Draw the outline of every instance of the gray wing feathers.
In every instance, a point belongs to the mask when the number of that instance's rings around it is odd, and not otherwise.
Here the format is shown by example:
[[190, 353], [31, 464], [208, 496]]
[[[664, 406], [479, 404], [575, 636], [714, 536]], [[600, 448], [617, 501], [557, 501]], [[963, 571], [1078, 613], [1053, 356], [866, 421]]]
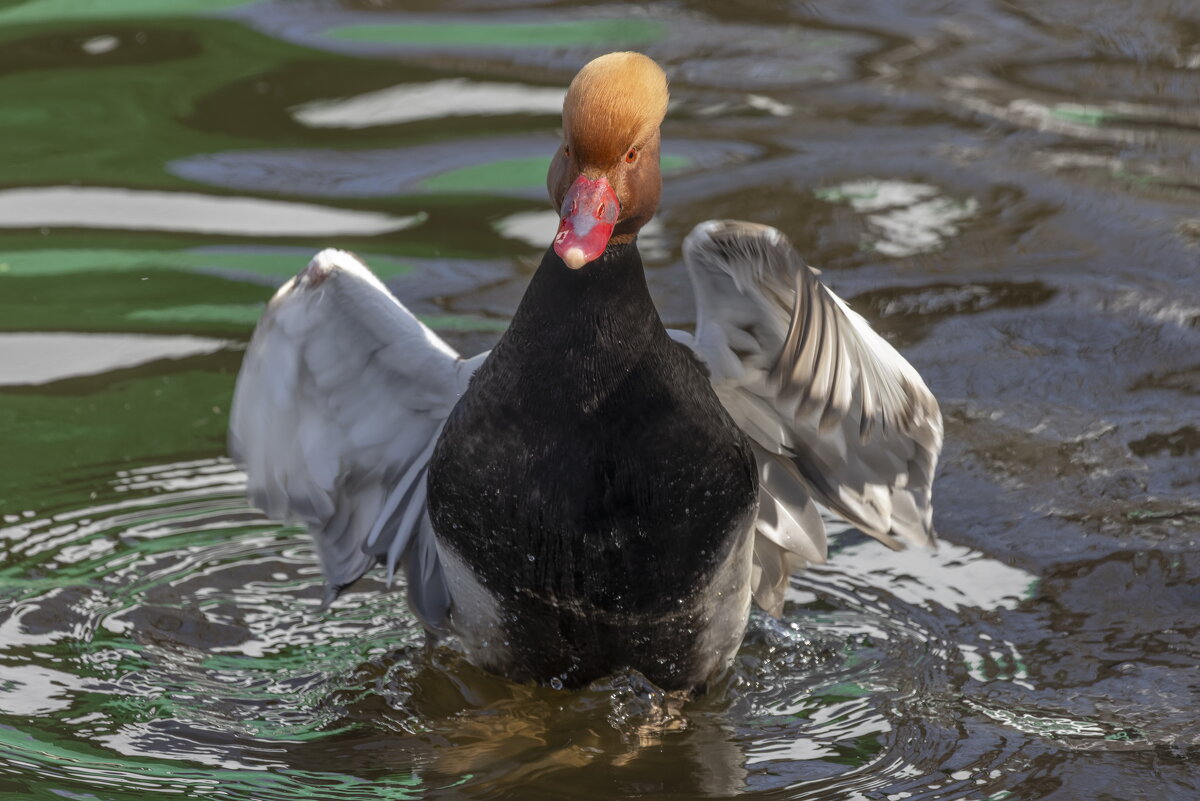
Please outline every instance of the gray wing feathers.
[[448, 599], [426, 514], [425, 475], [432, 448], [444, 422], [480, 359], [465, 361], [403, 307], [358, 259], [342, 251], [326, 250], [316, 255], [305, 270], [284, 285], [271, 301], [250, 342], [238, 379], [231, 411], [229, 443], [232, 456], [246, 467], [249, 498], [273, 518], [304, 521], [316, 542], [327, 584], [327, 603], [380, 560], [387, 565], [389, 581], [399, 567], [426, 585], [408, 589], [422, 617], [434, 626], [445, 617]]
[[405, 563], [407, 598], [410, 607], [428, 630], [443, 631], [447, 628], [447, 616], [452, 600], [438, 556], [432, 525], [427, 511], [423, 509], [419, 524], [419, 533], [409, 550]]
[[[814, 499], [889, 546], [933, 543], [930, 488], [943, 435], [939, 405], [915, 370], [853, 310], [826, 288], [781, 233], [770, 227], [734, 221], [710, 221], [697, 226], [684, 242], [684, 254], [697, 297], [697, 330], [693, 338], [672, 334], [693, 348], [709, 368], [719, 398], [758, 447], [763, 494], [755, 548], [756, 600], [771, 612], [776, 594], [770, 588], [777, 581], [779, 599], [786, 581], [785, 568], [825, 559], [824, 527], [812, 508]], [[793, 510], [787, 536], [765, 534], [764, 515], [778, 519], [783, 510]]]
[[760, 477], [759, 510], [755, 525], [754, 560], [752, 585], [755, 601], [765, 610], [775, 616], [780, 615], [789, 575], [811, 564], [823, 564], [826, 560], [826, 542], [824, 525], [812, 496], [803, 482], [796, 475], [794, 466], [785, 458], [767, 452], [754, 445]]

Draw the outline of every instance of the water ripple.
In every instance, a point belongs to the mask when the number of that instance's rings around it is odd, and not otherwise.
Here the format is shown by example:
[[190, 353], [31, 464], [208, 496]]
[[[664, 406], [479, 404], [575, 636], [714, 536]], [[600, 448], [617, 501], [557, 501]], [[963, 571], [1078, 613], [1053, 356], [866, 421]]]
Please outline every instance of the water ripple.
[[[244, 504], [244, 476], [225, 459], [194, 460], [118, 471], [89, 506], [11, 516], [0, 533], [4, 570], [0, 593], [0, 714], [43, 723], [0, 730], [0, 771], [31, 770], [75, 793], [117, 786], [127, 793], [185, 792], [199, 798], [402, 797], [419, 789], [454, 786], [471, 796], [516, 797], [534, 787], [567, 799], [596, 784], [606, 793], [627, 794], [646, 788], [689, 795], [786, 790], [795, 798], [874, 796], [920, 789], [929, 798], [960, 798], [997, 783], [992, 773], [1049, 738], [1111, 743], [1144, 735], [1120, 723], [1041, 709], [1020, 646], [987, 633], [986, 614], [1017, 612], [1036, 585], [1032, 575], [946, 541], [935, 551], [891, 552], [830, 520], [833, 561], [794, 580], [780, 621], [756, 613], [732, 670], [698, 699], [662, 692], [635, 673], [622, 674], [575, 693], [512, 683], [474, 669], [453, 649], [424, 650], [422, 633], [397, 594], [368, 579], [328, 613], [320, 613], [321, 579], [312, 549], [300, 530], [267, 521]], [[1017, 743], [981, 759], [960, 752], [962, 724], [972, 727], [972, 737]], [[939, 782], [940, 765], [958, 760], [963, 778]]]

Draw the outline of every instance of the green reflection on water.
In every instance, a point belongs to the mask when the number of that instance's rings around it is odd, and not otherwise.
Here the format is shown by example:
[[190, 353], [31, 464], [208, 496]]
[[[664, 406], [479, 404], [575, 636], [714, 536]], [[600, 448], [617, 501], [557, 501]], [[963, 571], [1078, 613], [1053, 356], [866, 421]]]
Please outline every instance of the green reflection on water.
[[250, 322], [244, 317], [182, 318], [162, 311], [179, 307], [181, 299], [190, 301], [190, 305], [237, 308], [265, 302], [274, 290], [261, 284], [233, 281], [206, 274], [164, 269], [146, 269], [135, 271], [95, 270], [79, 274], [65, 274], [25, 277], [0, 277], [0, 331], [95, 331], [161, 333], [192, 333], [213, 336], [244, 335]]
[[[120, 35], [120, 44], [113, 52], [91, 57], [80, 49], [83, 42], [111, 30], [80, 20], [73, 29], [68, 26], [20, 25], [0, 14], [0, 40], [6, 53], [0, 71], [0, 128], [4, 129], [5, 183], [43, 185], [84, 181], [90, 185], [141, 186], [159, 189], [194, 186], [166, 171], [166, 165], [180, 157], [256, 145], [256, 140], [206, 131], [187, 123], [200, 101], [215, 90], [299, 58], [312, 56], [313, 51], [260, 34], [234, 22], [215, 19], [193, 19], [186, 22], [162, 19], [112, 32]], [[52, 5], [90, 8], [89, 16], [100, 17], [104, 3], [67, 0]], [[139, 4], [170, 15], [171, 3]], [[18, 6], [7, 13], [16, 14], [26, 6]]]
[[[64, 380], [45, 387], [7, 388], [0, 393], [0, 430], [5, 431], [5, 451], [19, 457], [0, 460], [0, 510], [10, 513], [29, 508], [42, 508], [87, 495], [87, 488], [70, 484], [70, 477], [94, 474], [97, 465], [112, 465], [114, 470], [128, 464], [139, 465], [153, 460], [170, 461], [182, 454], [211, 454], [223, 452], [232, 380], [240, 362], [240, 352], [224, 351], [212, 355], [182, 360], [164, 360], [128, 370]], [[107, 489], [103, 482], [90, 483], [93, 490]]]
[[248, 4], [250, 0], [29, 0], [6, 8], [0, 7], [0, 23], [35, 22], [61, 22], [71, 20], [96, 19], [110, 19], [127, 17], [181, 16], [220, 10]]
[[544, 183], [550, 161], [549, 157], [531, 157], [498, 161], [452, 170], [422, 181], [421, 188], [434, 191], [478, 191], [523, 189], [536, 187]]
[[489, 332], [499, 333], [507, 330], [510, 322], [506, 319], [497, 319], [478, 317], [467, 315], [426, 315], [419, 318], [429, 327], [438, 331]]
[[228, 324], [247, 327], [255, 324], [265, 308], [260, 304], [228, 305], [206, 304], [191, 304], [154, 309], [137, 309], [126, 314], [125, 319], [137, 321], [142, 320], [157, 322], [177, 322], [185, 324]]
[[520, 48], [601, 45], [632, 47], [652, 43], [664, 37], [666, 30], [664, 24], [654, 21], [611, 18], [538, 23], [523, 23], [509, 22], [491, 23], [423, 22], [343, 26], [329, 31], [332, 37], [345, 40], [410, 45], [438, 45], [442, 46]]
[[[48, 772], [38, 783], [43, 787], [65, 784], [73, 788], [99, 790], [104, 796], [82, 796], [137, 801], [144, 801], [147, 792], [185, 793], [190, 797], [241, 797], [261, 799], [327, 799], [334, 801], [418, 798], [419, 777], [412, 774], [395, 774], [374, 781], [340, 773], [277, 768], [269, 771], [192, 767], [145, 758], [123, 757], [78, 741], [63, 741], [51, 734], [31, 727], [24, 731], [0, 724], [0, 762], [12, 760]], [[70, 791], [62, 792], [55, 786], [50, 797], [74, 797]], [[114, 786], [128, 787], [130, 790], [115, 790]]]

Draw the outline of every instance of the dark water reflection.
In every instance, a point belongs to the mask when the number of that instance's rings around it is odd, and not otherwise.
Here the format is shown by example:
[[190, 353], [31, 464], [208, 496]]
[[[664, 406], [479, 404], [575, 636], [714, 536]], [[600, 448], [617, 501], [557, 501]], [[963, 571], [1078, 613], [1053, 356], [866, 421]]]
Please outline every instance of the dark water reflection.
[[[115, 0], [98, 7], [29, 0], [0, 4], [0, 432], [0, 796], [137, 800], [157, 793], [232, 799], [731, 797], [810, 799], [1192, 799], [1200, 797], [1200, 477], [1196, 460], [1200, 406], [1200, 9], [1192, 1], [655, 3], [642, 7], [514, 2], [150, 2]], [[241, 475], [222, 458], [225, 414], [242, 347], [267, 295], [317, 247], [333, 244], [362, 252], [401, 297], [463, 352], [487, 348], [504, 326], [553, 227], [542, 190], [563, 85], [591, 55], [624, 46], [645, 50], [668, 68], [674, 99], [664, 131], [664, 208], [643, 238], [651, 285], [668, 325], [692, 323], [691, 294], [678, 261], [680, 240], [698, 220], [728, 215], [777, 225], [924, 373], [945, 407], [948, 440], [935, 492], [939, 551], [890, 553], [848, 530], [835, 535], [832, 564], [795, 579], [782, 621], [756, 617], [733, 670], [704, 697], [682, 703], [627, 675], [577, 693], [514, 685], [476, 671], [448, 650], [424, 654], [419, 629], [396, 595], [367, 580], [331, 613], [319, 614], [320, 577], [308, 542], [245, 507]]]

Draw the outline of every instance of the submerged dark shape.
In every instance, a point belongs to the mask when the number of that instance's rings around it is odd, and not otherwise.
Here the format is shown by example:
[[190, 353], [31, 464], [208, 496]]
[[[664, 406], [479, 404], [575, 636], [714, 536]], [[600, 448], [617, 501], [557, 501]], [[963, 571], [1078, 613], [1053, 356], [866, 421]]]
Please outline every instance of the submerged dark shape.
[[464, 361], [397, 302], [358, 259], [342, 251], [324, 250], [277, 294], [256, 330], [240, 374], [231, 417], [230, 451], [246, 465], [251, 499], [273, 516], [303, 519], [317, 542], [332, 598], [376, 563], [405, 568], [410, 605], [431, 633], [456, 633], [474, 662], [513, 678], [578, 685], [629, 666], [668, 690], [698, 688], [728, 663], [742, 639], [751, 600], [779, 615], [789, 573], [827, 556], [818, 502], [890, 546], [932, 542], [930, 488], [943, 434], [939, 407], [914, 369], [820, 282], [778, 230], [747, 223], [714, 220], [697, 226], [683, 245], [698, 304], [695, 334], [665, 330], [651, 301], [636, 244], [636, 234], [657, 208], [659, 127], [667, 107], [666, 77], [653, 61], [636, 53], [614, 53], [592, 61], [573, 80], [564, 105], [564, 143], [552, 163], [547, 187], [564, 220], [505, 334], [492, 352]]

